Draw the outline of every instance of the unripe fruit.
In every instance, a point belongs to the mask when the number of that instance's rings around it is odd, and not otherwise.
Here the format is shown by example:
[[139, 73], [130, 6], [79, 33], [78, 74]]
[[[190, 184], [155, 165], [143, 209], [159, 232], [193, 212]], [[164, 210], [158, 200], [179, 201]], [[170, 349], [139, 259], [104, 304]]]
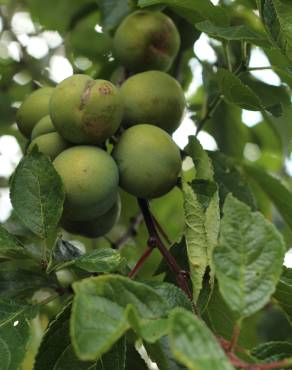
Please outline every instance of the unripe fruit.
[[171, 18], [162, 13], [143, 10], [132, 13], [122, 21], [115, 34], [114, 39], [113, 51], [116, 57], [123, 65], [131, 71], [138, 72], [148, 70], [160, 70], [167, 71], [173, 62], [178, 52], [180, 45], [180, 37], [177, 29]]
[[89, 76], [77, 74], [68, 78], [63, 81], [56, 87], [51, 99], [50, 106], [50, 115], [53, 123], [56, 129], [64, 138], [73, 143], [81, 144], [90, 143], [100, 144], [115, 133], [121, 123], [123, 112], [123, 105], [119, 92], [115, 86], [108, 81], [102, 80], [94, 80]]
[[43, 117], [49, 114], [49, 102], [54, 88], [46, 87], [45, 88], [41, 88], [35, 91], [26, 98], [19, 108], [16, 116], [16, 120], [18, 127], [21, 132], [25, 137], [30, 138], [32, 130], [38, 121]]
[[65, 190], [66, 196], [64, 207], [64, 217], [71, 220], [83, 221], [92, 219], [100, 216], [108, 211], [113, 206], [117, 199], [119, 178], [118, 173], [118, 169], [112, 157], [100, 148], [89, 146], [75, 146], [64, 151], [55, 159], [53, 163], [63, 182]]
[[113, 156], [117, 163], [120, 175], [120, 186], [129, 193], [140, 198], [149, 199], [159, 197], [165, 194], [175, 186], [181, 167], [181, 162], [180, 151], [169, 135], [164, 131], [157, 127], [146, 124], [142, 124], [131, 127], [123, 133], [113, 152]]
[[157, 71], [149, 71], [143, 73], [137, 74], [125, 81], [121, 88], [121, 93], [124, 104], [124, 113], [123, 122], [126, 127], [145, 122], [155, 125], [170, 133], [174, 132], [180, 124], [186, 108], [186, 103], [183, 90], [177, 81], [169, 75], [163, 72]]
[[57, 131], [56, 130], [52, 123], [51, 119], [49, 115], [46, 115], [38, 121], [36, 125], [34, 127], [31, 133], [31, 138], [32, 140], [41, 135], [53, 132]]
[[51, 132], [37, 137], [31, 142], [28, 148], [28, 152], [30, 152], [35, 145], [37, 145], [40, 152], [50, 157], [51, 160], [54, 160], [59, 154], [70, 146], [71, 145], [56, 132]]
[[73, 234], [84, 236], [90, 238], [96, 238], [102, 236], [106, 234], [111, 230], [118, 220], [120, 216], [121, 208], [121, 202], [119, 196], [118, 199], [112, 207], [105, 214], [98, 217], [94, 219], [86, 221], [74, 221], [63, 218], [62, 223], [62, 227], [67, 231]]

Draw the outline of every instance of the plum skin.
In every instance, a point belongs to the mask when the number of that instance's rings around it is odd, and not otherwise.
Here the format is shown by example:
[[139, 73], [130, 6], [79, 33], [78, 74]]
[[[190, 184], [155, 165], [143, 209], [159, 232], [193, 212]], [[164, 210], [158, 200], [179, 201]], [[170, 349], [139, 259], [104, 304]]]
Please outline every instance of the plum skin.
[[35, 139], [35, 138], [44, 134], [45, 134], [57, 131], [56, 130], [52, 123], [51, 119], [49, 115], [46, 115], [37, 122], [33, 129], [31, 133], [31, 140]]
[[57, 132], [70, 142], [77, 144], [101, 144], [116, 132], [121, 122], [123, 114], [123, 106], [119, 91], [111, 82], [104, 80], [94, 80], [90, 77], [86, 75], [76, 74], [62, 81], [55, 89], [50, 102], [50, 115]]
[[126, 17], [119, 26], [114, 36], [113, 49], [114, 56], [129, 70], [135, 72], [139, 72], [147, 70], [158, 70], [167, 71], [172, 64], [178, 52], [180, 45], [180, 35], [173, 21], [166, 15], [160, 12], [154, 12], [146, 10], [138, 10]]
[[65, 190], [66, 197], [64, 205], [64, 217], [74, 221], [86, 221], [100, 216], [105, 213], [113, 206], [117, 199], [119, 177], [117, 165], [109, 154], [97, 147], [85, 145], [83, 146], [75, 146], [65, 150], [59, 155], [55, 159], [53, 163], [63, 182]]
[[84, 236], [90, 238], [96, 238], [102, 236], [106, 234], [111, 230], [118, 220], [120, 216], [121, 208], [121, 201], [119, 195], [117, 200], [114, 204], [105, 214], [93, 219], [84, 221], [74, 221], [63, 218], [61, 224], [64, 229], [70, 233], [79, 235]]
[[48, 87], [44, 87], [37, 90], [30, 94], [23, 102], [17, 111], [16, 120], [17, 125], [20, 131], [26, 138], [30, 138], [32, 130], [39, 120], [43, 117], [49, 114], [49, 104], [51, 96], [55, 88]]
[[120, 186], [129, 193], [139, 198], [148, 199], [156, 198], [164, 195], [170, 191], [176, 184], [181, 168], [182, 163], [179, 149], [173, 141], [170, 135], [161, 129], [152, 125], [144, 124], [139, 124], [128, 129], [123, 133], [115, 147], [112, 154], [119, 168], [120, 180]]
[[123, 125], [127, 127], [146, 122], [149, 124], [153, 124], [172, 134], [179, 126], [185, 113], [186, 107], [186, 102], [183, 90], [177, 81], [169, 75], [160, 71], [148, 71], [137, 74], [125, 81], [121, 88], [121, 93], [124, 105], [124, 110]]
[[53, 161], [59, 154], [70, 146], [70, 144], [65, 140], [56, 132], [52, 132], [38, 136], [33, 140], [31, 142], [27, 150], [28, 154], [32, 149], [36, 144], [38, 146], [38, 150], [49, 157]]

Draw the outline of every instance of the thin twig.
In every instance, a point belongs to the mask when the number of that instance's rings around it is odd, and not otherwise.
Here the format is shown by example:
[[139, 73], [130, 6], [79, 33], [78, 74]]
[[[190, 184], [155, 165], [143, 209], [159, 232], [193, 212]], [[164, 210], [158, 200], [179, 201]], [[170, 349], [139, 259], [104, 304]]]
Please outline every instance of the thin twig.
[[241, 327], [241, 323], [240, 322], [236, 322], [234, 326], [233, 331], [232, 337], [230, 343], [229, 351], [232, 352], [233, 352], [237, 345], [239, 336], [240, 334]]
[[153, 220], [155, 224], [155, 225], [160, 233], [163, 237], [167, 243], [171, 245], [172, 243], [172, 242], [165, 231], [162, 227], [160, 223], [159, 223], [157, 219], [153, 214], [154, 213], [151, 213], [152, 215]]
[[[174, 258], [165, 246], [162, 241], [156, 229], [155, 223], [149, 209], [149, 205], [147, 200], [138, 198], [138, 202], [141, 210], [143, 214], [145, 223], [149, 234], [149, 239], [148, 243], [149, 247], [157, 247], [167, 263], [172, 272], [175, 274], [177, 282], [180, 287], [186, 294], [192, 302], [192, 294], [189, 288], [187, 280], [187, 276], [186, 272], [182, 270]], [[199, 316], [199, 311], [197, 307], [193, 305], [195, 313]]]
[[138, 229], [140, 225], [143, 220], [143, 216], [141, 212], [139, 212], [136, 216], [131, 219], [131, 223], [129, 228], [128, 229], [125, 233], [125, 234], [120, 237], [117, 241], [113, 243], [113, 247], [116, 249], [121, 249], [127, 242], [127, 241], [137, 235]]
[[202, 129], [207, 120], [210, 119], [221, 102], [223, 97], [221, 94], [219, 94], [214, 98], [213, 102], [208, 105], [207, 109], [204, 115], [197, 123], [197, 127], [195, 136], [197, 136]]
[[134, 278], [140, 269], [151, 254], [153, 250], [153, 247], [147, 246], [146, 250], [137, 262], [133, 269], [132, 269], [128, 275], [128, 277], [133, 278]]

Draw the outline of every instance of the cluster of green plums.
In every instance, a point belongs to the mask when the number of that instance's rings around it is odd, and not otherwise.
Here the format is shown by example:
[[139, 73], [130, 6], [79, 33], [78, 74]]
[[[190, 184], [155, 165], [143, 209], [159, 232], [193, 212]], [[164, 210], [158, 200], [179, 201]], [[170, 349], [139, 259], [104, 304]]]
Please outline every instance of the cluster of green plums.
[[114, 55], [132, 76], [117, 87], [107, 80], [95, 80], [87, 75], [76, 74], [66, 79], [54, 88], [48, 87], [40, 88], [27, 97], [20, 107], [17, 114], [17, 122], [20, 132], [30, 140], [28, 152], [37, 145], [39, 150], [50, 157], [63, 182], [66, 196], [61, 224], [65, 230], [90, 237], [97, 237], [105, 234], [113, 227], [120, 215], [121, 203], [118, 191], [120, 187], [137, 198], [151, 199], [163, 196], [175, 186], [181, 169], [181, 160], [180, 151], [170, 136], [179, 126], [185, 111], [185, 98], [181, 87], [177, 81], [166, 73], [176, 56], [180, 45], [179, 33], [171, 19], [163, 13], [147, 11], [136, 11], [125, 18], [116, 31], [114, 38]]

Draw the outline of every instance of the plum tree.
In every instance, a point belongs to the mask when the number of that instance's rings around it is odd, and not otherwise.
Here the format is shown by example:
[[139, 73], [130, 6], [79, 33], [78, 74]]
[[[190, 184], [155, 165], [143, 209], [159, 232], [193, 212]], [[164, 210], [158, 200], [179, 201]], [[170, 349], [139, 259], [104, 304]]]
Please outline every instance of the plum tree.
[[32, 130], [38, 121], [43, 117], [49, 114], [49, 102], [54, 88], [49, 87], [45, 87], [37, 90], [30, 94], [23, 102], [18, 110], [16, 118], [17, 125], [22, 134], [26, 137], [30, 138]]
[[90, 238], [96, 238], [102, 236], [106, 234], [111, 230], [118, 220], [120, 216], [121, 208], [121, 201], [119, 195], [117, 200], [111, 208], [104, 214], [96, 218], [90, 220], [84, 221], [74, 221], [64, 218], [62, 220], [61, 224], [64, 229], [72, 234], [76, 234]]
[[120, 175], [120, 186], [129, 193], [140, 198], [152, 199], [164, 195], [174, 187], [181, 169], [181, 162], [180, 151], [169, 135], [161, 129], [152, 125], [144, 124], [140, 124], [127, 129], [122, 135], [113, 152], [113, 156], [117, 163]]
[[123, 121], [126, 127], [141, 123], [146, 123], [153, 124], [165, 130], [170, 133], [174, 132], [180, 124], [184, 114], [186, 106], [186, 102], [182, 88], [176, 80], [166, 73], [159, 71], [147, 71], [133, 76], [124, 82], [121, 88], [121, 93], [125, 107]]
[[49, 132], [51, 133], [44, 134], [36, 137], [30, 144], [28, 148], [28, 152], [30, 152], [35, 145], [37, 145], [40, 152], [50, 157], [51, 160], [54, 160], [59, 154], [70, 146], [71, 145], [56, 132]]
[[139, 72], [153, 69], [167, 71], [173, 62], [178, 52], [180, 44], [180, 37], [177, 29], [171, 18], [162, 13], [143, 10], [132, 13], [124, 19], [118, 28], [114, 36], [113, 51], [117, 59], [127, 68], [131, 71]]
[[102, 143], [108, 138], [115, 133], [121, 123], [123, 112], [123, 104], [118, 90], [113, 84], [108, 81], [102, 80], [94, 80], [90, 77], [85, 75], [77, 74], [66, 79], [59, 84], [52, 95], [50, 106], [50, 114], [54, 125], [57, 131], [67, 140], [73, 143], [79, 144]]
[[56, 130], [52, 123], [51, 119], [49, 115], [46, 115], [37, 122], [33, 129], [31, 133], [31, 138], [32, 140], [41, 135], [46, 134], [51, 132], [55, 132]]
[[117, 165], [111, 156], [101, 149], [96, 147], [84, 145], [86, 146], [77, 146], [67, 149], [57, 156], [53, 163], [63, 182], [66, 194], [66, 198], [64, 206], [64, 217], [72, 220], [83, 221], [92, 219], [100, 216], [108, 211], [113, 206], [117, 199], [119, 178]]

